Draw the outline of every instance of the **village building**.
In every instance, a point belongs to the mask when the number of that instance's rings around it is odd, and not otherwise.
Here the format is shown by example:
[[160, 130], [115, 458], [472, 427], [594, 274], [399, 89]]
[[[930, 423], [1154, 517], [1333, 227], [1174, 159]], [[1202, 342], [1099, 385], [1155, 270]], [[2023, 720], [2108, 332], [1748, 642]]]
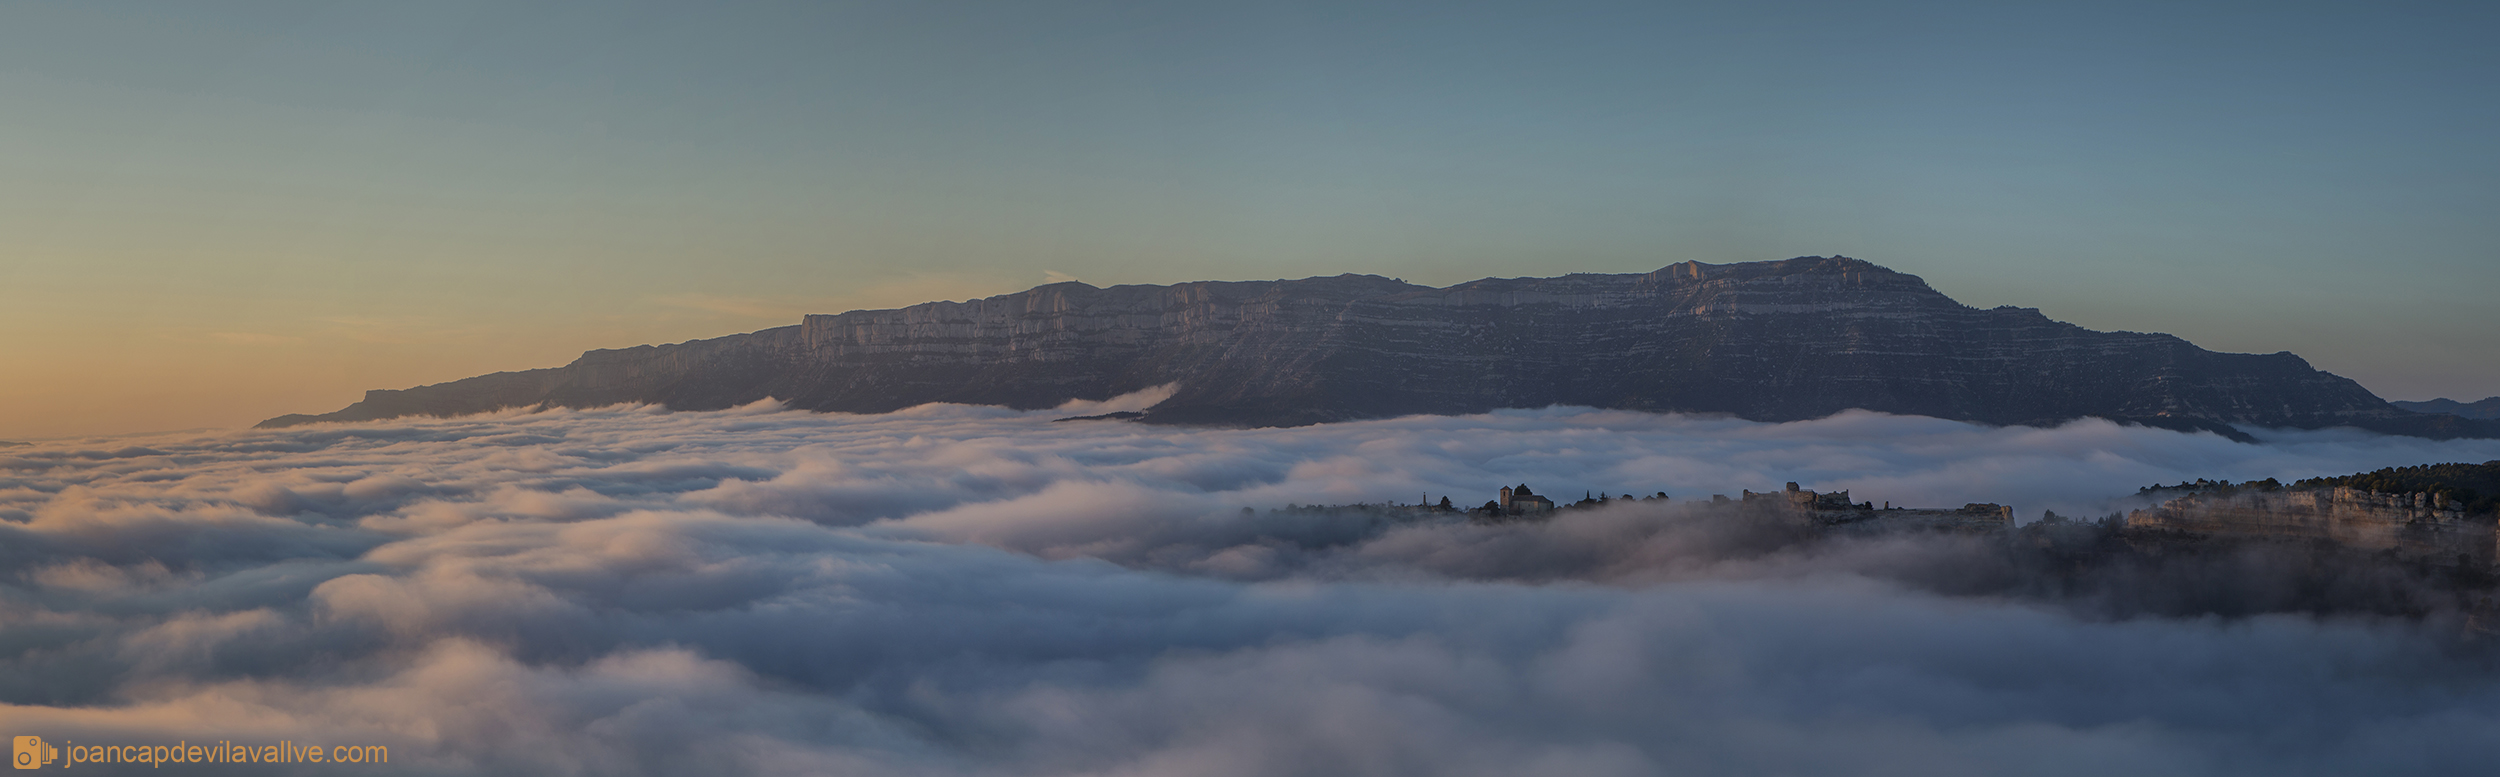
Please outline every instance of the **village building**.
[[1534, 515], [1552, 511], [1556, 506], [1550, 499], [1533, 493], [1527, 485], [1523, 483], [1515, 487], [1503, 487], [1497, 505], [1505, 515]]
[[2012, 507], [1988, 503], [1971, 503], [1959, 508], [1906, 508], [1889, 506], [1879, 510], [1871, 503], [1852, 503], [1848, 492], [1819, 493], [1789, 482], [1781, 492], [1760, 493], [1744, 490], [1738, 508], [1763, 519], [1793, 521], [1822, 528], [1851, 527], [1859, 529], [1891, 531], [1912, 529], [1986, 533], [2010, 530], [2014, 525]]

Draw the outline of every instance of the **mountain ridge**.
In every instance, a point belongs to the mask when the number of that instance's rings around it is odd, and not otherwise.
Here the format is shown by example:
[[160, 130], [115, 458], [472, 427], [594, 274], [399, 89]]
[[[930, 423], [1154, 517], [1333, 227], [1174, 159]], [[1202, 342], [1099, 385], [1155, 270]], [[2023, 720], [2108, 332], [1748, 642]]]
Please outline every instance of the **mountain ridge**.
[[2500, 419], [2500, 395], [2472, 402], [2462, 402], [2445, 398], [2420, 401], [2391, 400], [2390, 404], [2399, 408], [2423, 414], [2449, 414], [2471, 419]]
[[567, 366], [493, 374], [402, 390], [376, 390], [340, 412], [272, 418], [259, 426], [482, 412], [513, 407], [586, 407], [641, 401], [687, 411], [726, 408], [770, 397], [809, 411], [880, 412], [940, 401], [1038, 409], [1179, 382], [1173, 397], [1144, 411], [1141, 422], [1277, 427], [1418, 413], [1450, 414], [1562, 404], [1638, 410], [1719, 413], [1763, 421], [1802, 420], [1854, 408], [2008, 425], [2045, 425], [2088, 416], [2245, 438], [2235, 425], [2306, 428], [2349, 426], [2423, 437], [2500, 436], [2500, 423], [2409, 413], [2291, 354], [2216, 354], [2168, 334], [2090, 331], [2017, 306], [1980, 310], [1953, 301], [1916, 277], [1860, 260], [1835, 256], [1730, 264], [1678, 263], [1650, 273], [1480, 279], [1438, 288], [1369, 275], [1101, 287], [1067, 281], [982, 299], [804, 317], [799, 324], [682, 343], [589, 351]]

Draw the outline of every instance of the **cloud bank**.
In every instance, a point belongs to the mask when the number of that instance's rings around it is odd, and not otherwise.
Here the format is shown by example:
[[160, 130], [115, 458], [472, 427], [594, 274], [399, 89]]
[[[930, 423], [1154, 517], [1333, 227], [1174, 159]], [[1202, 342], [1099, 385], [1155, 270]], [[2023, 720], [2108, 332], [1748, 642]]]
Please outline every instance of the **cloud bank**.
[[[2482, 772], [2500, 712], [2500, 654], [2447, 621], [2285, 613], [2185, 616], [2160, 607], [2085, 608], [1956, 580], [1986, 576], [1986, 554], [1951, 539], [1872, 540], [1800, 550], [1681, 505], [1787, 482], [1903, 505], [1993, 502], [2083, 516], [2124, 508], [2138, 486], [2199, 478], [2286, 479], [2412, 463], [2500, 459], [2500, 441], [2423, 441], [2337, 432], [2261, 433], [2262, 445], [2087, 420], [2052, 429], [2002, 429], [1862, 412], [1788, 425], [1564, 408], [1261, 430], [1174, 429], [973, 407], [929, 406], [878, 416], [800, 414], [766, 403], [712, 414], [626, 408], [43, 444], [0, 453], [0, 729], [60, 743], [293, 742], [389, 745], [393, 771], [422, 774], [1314, 775], [1355, 774], [2294, 774]], [[1292, 505], [1482, 500], [1520, 481], [1570, 501], [1585, 490], [1675, 497], [1528, 526], [1473, 526], [1390, 511], [1285, 509]], [[2163, 577], [2161, 588], [2219, 584]]]

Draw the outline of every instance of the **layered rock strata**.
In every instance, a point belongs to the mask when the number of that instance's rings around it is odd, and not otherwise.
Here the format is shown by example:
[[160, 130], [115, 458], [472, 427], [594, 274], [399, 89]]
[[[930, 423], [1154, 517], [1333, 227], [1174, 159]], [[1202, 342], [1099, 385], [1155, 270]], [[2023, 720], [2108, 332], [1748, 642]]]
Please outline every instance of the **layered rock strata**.
[[2489, 567], [2500, 555], [2500, 538], [2493, 515], [2469, 513], [2463, 504], [2434, 493], [2388, 494], [2343, 487], [2198, 493], [2169, 500], [2156, 507], [2129, 512], [2125, 527], [2131, 532], [2165, 532], [2208, 537], [2302, 541], [2322, 540], [2361, 550], [2388, 550], [2409, 558]]
[[805, 317], [800, 325], [707, 340], [590, 352], [566, 367], [497, 374], [404, 390], [377, 390], [340, 412], [272, 418], [261, 426], [484, 412], [504, 408], [654, 403], [681, 410], [721, 409], [771, 397], [809, 411], [882, 412], [933, 401], [1033, 409], [1178, 383], [1178, 391], [1138, 419], [1147, 422], [1261, 426], [1553, 405], [1726, 414], [1766, 421], [1810, 419], [1853, 408], [1998, 424], [2049, 424], [2086, 416], [2237, 435], [2234, 425], [2313, 428], [2346, 425], [2421, 436], [2500, 436], [2500, 423], [2398, 411], [2350, 380], [2313, 369], [2296, 355], [2215, 353], [2168, 335], [2092, 331], [2021, 308], [1976, 309], [1958, 304], [1913, 276], [1845, 257], [1807, 258], [1719, 266], [1688, 261], [1644, 274], [1485, 279], [1438, 289], [1365, 274], [1278, 281], [1099, 287], [1069, 281], [984, 299]]

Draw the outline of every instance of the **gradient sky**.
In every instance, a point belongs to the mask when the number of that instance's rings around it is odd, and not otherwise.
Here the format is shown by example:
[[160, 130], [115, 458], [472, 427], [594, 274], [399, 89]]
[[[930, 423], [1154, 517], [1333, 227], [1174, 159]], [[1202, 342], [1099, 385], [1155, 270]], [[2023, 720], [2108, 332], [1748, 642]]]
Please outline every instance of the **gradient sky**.
[[278, 413], [335, 411], [363, 392], [564, 363], [585, 349], [709, 337], [796, 322], [799, 314], [987, 296], [1071, 276], [1099, 285], [1372, 273], [1439, 285], [1482, 277], [1647, 271], [1676, 261], [1734, 262], [1841, 253], [1916, 274], [1968, 305], [2022, 305], [2093, 328], [2173, 332], [2216, 351], [2294, 351], [2391, 399], [2500, 395], [2500, 45], [2500, 6], [2487, 3], [1569, 3], [434, 3], [10, 3], [0, 9], [0, 440], [247, 424]]

